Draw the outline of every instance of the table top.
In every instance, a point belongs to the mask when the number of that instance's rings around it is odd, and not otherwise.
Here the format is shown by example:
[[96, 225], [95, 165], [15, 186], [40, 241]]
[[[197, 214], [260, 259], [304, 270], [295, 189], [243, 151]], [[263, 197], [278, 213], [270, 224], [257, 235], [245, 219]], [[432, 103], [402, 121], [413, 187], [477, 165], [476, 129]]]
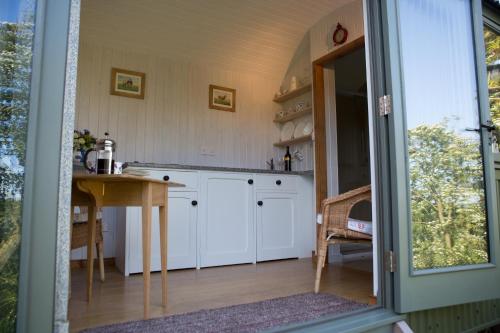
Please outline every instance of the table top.
[[125, 174], [79, 174], [75, 175], [74, 174], [72, 179], [77, 181], [80, 180], [87, 180], [107, 182], [118, 182], [122, 181], [131, 182], [150, 182], [155, 183], [166, 184], [170, 187], [184, 187], [184, 184], [156, 179], [140, 176]]

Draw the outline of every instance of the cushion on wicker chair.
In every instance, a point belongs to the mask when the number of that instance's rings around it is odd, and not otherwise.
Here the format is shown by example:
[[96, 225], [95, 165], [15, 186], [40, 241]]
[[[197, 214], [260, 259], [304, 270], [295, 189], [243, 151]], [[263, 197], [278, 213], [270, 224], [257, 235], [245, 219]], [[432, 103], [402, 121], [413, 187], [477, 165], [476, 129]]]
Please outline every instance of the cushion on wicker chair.
[[[373, 233], [372, 221], [366, 221], [349, 218], [348, 219], [347, 229], [354, 231], [360, 232], [368, 235], [372, 235]], [[316, 219], [317, 224], [322, 224], [323, 219], [323, 215], [321, 214], [317, 214], [317, 221]]]
[[350, 230], [360, 232], [368, 235], [372, 235], [373, 233], [372, 221], [366, 221], [349, 218], [348, 219], [348, 223], [347, 228]]

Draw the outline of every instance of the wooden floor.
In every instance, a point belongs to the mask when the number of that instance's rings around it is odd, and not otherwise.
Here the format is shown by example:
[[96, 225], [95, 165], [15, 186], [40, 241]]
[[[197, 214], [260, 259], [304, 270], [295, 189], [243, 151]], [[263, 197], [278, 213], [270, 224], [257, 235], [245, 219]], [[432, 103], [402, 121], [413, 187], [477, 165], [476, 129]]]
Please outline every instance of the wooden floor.
[[[161, 308], [161, 274], [156, 272], [151, 275], [152, 288], [151, 299], [151, 316], [154, 317], [247, 303], [313, 291], [315, 272], [311, 259], [299, 259], [244, 265], [172, 271], [168, 272], [168, 308]], [[142, 297], [143, 285], [142, 275], [124, 277], [115, 268], [106, 267], [106, 282], [100, 283], [97, 273], [94, 278], [93, 300], [89, 305], [85, 300], [85, 269], [77, 268], [72, 270], [72, 295], [69, 306], [70, 330], [76, 332], [85, 328], [126, 321], [142, 319], [143, 311]], [[322, 277], [321, 292], [330, 293], [367, 304], [372, 291], [372, 259], [364, 260], [341, 264], [330, 265], [324, 272]]]

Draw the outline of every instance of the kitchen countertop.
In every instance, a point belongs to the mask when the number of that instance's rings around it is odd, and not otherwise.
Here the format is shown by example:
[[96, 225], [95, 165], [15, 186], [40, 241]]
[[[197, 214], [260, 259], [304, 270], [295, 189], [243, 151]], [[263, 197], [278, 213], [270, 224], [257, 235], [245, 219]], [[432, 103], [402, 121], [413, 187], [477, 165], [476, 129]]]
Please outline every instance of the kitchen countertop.
[[314, 174], [313, 170], [301, 171], [293, 171], [273, 170], [263, 169], [241, 168], [224, 167], [204, 166], [187, 165], [177, 164], [148, 163], [138, 162], [127, 162], [129, 167], [153, 168], [170, 169], [197, 170], [211, 171], [232, 172], [258, 173], [269, 174], [286, 174], [304, 176], [313, 176]]

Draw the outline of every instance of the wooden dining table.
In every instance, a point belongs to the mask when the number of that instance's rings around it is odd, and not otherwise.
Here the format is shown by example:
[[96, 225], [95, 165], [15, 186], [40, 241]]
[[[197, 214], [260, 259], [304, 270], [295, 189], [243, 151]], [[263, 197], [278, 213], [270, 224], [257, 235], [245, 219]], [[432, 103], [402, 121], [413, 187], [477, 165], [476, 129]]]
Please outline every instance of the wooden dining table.
[[72, 180], [72, 196], [71, 200], [72, 212], [75, 206], [88, 206], [88, 212], [87, 269], [87, 299], [89, 303], [92, 298], [93, 268], [94, 248], [96, 233], [96, 214], [99, 209], [106, 206], [112, 207], [121, 206], [137, 206], [142, 207], [142, 236], [143, 270], [144, 289], [143, 296], [145, 318], [149, 318], [150, 292], [151, 237], [151, 227], [152, 207], [159, 206], [160, 245], [161, 257], [162, 297], [162, 305], [166, 307], [167, 301], [167, 240], [168, 220], [167, 216], [168, 204], [168, 188], [173, 187], [183, 187], [183, 184], [127, 174], [116, 175], [76, 174]]

